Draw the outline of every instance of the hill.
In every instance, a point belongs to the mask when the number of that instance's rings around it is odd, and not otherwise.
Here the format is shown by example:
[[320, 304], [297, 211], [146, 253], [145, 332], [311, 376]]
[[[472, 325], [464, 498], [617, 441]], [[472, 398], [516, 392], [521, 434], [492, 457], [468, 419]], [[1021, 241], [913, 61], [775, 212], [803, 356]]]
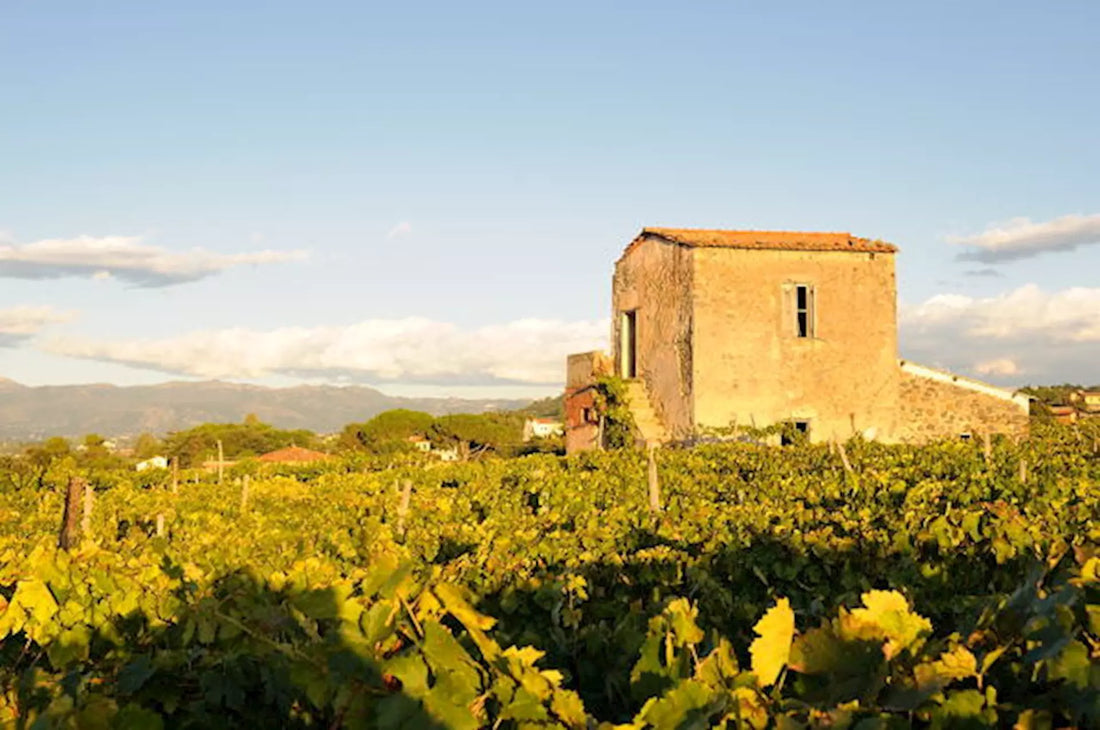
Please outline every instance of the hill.
[[437, 398], [414, 398], [391, 396], [373, 388], [361, 386], [304, 386], [274, 388], [217, 381], [195, 382], [173, 382], [149, 386], [117, 386], [104, 384], [28, 387], [0, 377], [0, 440], [33, 440], [55, 435], [76, 436], [94, 432], [107, 436], [134, 435], [145, 431], [160, 434], [209, 422], [238, 422], [251, 412], [265, 422], [286, 429], [303, 428], [323, 433], [336, 431], [351, 421], [363, 421], [387, 409], [402, 408], [425, 411], [435, 415], [521, 408], [529, 403], [524, 400]]

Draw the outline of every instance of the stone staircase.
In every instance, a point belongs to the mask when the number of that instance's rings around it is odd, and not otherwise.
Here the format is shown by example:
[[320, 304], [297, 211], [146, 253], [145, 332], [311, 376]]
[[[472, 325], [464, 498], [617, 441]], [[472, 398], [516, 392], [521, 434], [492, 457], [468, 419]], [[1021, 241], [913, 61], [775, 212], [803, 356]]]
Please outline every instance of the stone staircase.
[[635, 436], [640, 446], [658, 446], [669, 441], [670, 436], [651, 403], [644, 381], [635, 379], [627, 382], [627, 394], [631, 411], [635, 422]]

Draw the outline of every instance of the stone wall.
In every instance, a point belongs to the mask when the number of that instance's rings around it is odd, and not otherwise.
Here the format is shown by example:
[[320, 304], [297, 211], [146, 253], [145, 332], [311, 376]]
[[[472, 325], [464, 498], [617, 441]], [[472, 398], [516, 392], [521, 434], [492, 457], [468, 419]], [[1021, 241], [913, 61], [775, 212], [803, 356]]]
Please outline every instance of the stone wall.
[[985, 433], [1003, 434], [1015, 437], [1026, 437], [1029, 426], [1029, 401], [1027, 397], [977, 381], [902, 361], [900, 367], [899, 400], [900, 440], [912, 443], [921, 443], [941, 439], [959, 438], [966, 434], [976, 438]]

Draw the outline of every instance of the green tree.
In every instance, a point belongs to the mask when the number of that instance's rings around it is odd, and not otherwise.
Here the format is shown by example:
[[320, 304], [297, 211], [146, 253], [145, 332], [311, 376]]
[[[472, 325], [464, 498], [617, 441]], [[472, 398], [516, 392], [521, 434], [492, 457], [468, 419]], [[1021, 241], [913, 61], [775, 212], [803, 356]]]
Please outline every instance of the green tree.
[[183, 431], [170, 433], [164, 443], [164, 450], [167, 456], [178, 458], [182, 467], [192, 467], [217, 456], [217, 442], [221, 441], [225, 459], [237, 459], [260, 455], [267, 452], [293, 445], [309, 448], [316, 446], [317, 435], [307, 430], [282, 430], [258, 421], [251, 423], [205, 424]]
[[491, 451], [499, 455], [512, 455], [521, 447], [522, 439], [523, 415], [516, 413], [487, 413], [483, 414], [451, 414], [435, 419], [431, 429], [432, 442], [452, 444], [471, 453]]
[[111, 451], [107, 445], [104, 437], [98, 434], [92, 433], [85, 436], [77, 454], [77, 462], [81, 467], [98, 470], [109, 470], [122, 466], [123, 460]]
[[411, 448], [407, 438], [418, 435], [427, 436], [436, 420], [428, 413], [406, 409], [393, 409], [379, 414], [366, 422], [349, 424], [343, 429], [339, 441], [340, 448], [347, 450], [361, 450], [373, 453], [390, 453]]
[[134, 456], [141, 461], [162, 454], [164, 447], [163, 442], [151, 433], [143, 432], [137, 439], [134, 446]]
[[29, 447], [26, 451], [26, 461], [30, 466], [30, 476], [21, 474], [21, 480], [35, 482], [39, 488], [44, 486], [47, 472], [55, 464], [67, 459], [71, 459], [73, 452], [70, 442], [62, 437], [51, 437], [40, 444]]
[[72, 455], [72, 448], [70, 442], [62, 437], [51, 437], [42, 443], [28, 448], [26, 452], [28, 459], [33, 463], [40, 466], [47, 467], [54, 461]]

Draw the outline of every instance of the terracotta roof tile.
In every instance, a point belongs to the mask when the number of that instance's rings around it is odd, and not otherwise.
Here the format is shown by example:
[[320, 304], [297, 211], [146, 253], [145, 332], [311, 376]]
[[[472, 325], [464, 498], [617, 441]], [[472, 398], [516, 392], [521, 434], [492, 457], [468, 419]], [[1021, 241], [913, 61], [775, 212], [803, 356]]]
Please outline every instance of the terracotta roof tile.
[[623, 254], [628, 253], [648, 237], [657, 237], [673, 243], [690, 247], [721, 247], [742, 249], [775, 250], [843, 251], [882, 253], [895, 253], [898, 248], [882, 241], [856, 237], [846, 232], [747, 231], [740, 230], [687, 229], [652, 227], [646, 227], [627, 247]]

